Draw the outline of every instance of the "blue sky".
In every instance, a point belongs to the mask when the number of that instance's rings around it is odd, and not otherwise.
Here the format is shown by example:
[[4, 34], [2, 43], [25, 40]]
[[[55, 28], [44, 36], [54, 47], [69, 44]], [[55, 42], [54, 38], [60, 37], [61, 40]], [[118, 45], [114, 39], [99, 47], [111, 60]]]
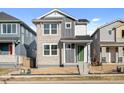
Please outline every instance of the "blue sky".
[[[104, 24], [105, 23], [109, 22], [113, 20], [120, 19], [124, 19], [124, 8], [63, 8], [59, 9], [62, 10], [62, 11], [67, 13], [79, 19], [81, 18], [85, 19], [85, 18], [89, 20], [91, 22], [88, 25], [88, 33], [91, 34], [92, 34], [97, 27]], [[45, 13], [49, 12], [49, 11], [53, 9], [50, 8], [0, 8], [0, 11], [3, 11], [12, 15], [22, 20], [34, 29], [35, 29], [35, 27], [32, 23], [32, 19], [36, 18], [40, 16]]]

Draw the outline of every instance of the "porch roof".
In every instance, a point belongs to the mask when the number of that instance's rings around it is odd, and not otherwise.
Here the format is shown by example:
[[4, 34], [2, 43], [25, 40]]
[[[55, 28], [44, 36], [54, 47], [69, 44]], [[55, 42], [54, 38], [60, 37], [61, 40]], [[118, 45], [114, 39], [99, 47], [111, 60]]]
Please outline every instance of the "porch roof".
[[100, 46], [113, 46], [111, 47], [118, 46], [124, 46], [124, 43], [122, 42], [100, 42]]
[[92, 42], [91, 37], [88, 35], [84, 36], [78, 36], [70, 38], [64, 38], [60, 39], [60, 42], [69, 42], [72, 43], [70, 42], [75, 43], [88, 43]]

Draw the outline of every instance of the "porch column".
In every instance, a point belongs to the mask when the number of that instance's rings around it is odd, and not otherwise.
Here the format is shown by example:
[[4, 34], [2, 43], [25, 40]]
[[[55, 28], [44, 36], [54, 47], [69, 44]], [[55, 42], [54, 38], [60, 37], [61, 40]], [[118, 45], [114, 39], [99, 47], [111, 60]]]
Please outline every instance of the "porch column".
[[13, 41], [12, 46], [12, 55], [15, 55], [15, 43]]
[[87, 63], [91, 63], [90, 58], [90, 44], [87, 44]]
[[65, 43], [63, 41], [63, 54], [64, 52], [63, 57], [63, 61], [65, 64]]

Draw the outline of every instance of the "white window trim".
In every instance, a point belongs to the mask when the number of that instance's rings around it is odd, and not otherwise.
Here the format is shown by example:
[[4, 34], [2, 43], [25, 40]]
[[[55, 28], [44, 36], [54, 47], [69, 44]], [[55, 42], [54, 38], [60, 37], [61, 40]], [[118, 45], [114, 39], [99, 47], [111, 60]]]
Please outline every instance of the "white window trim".
[[[65, 29], [71, 29], [72, 27], [72, 23], [70, 22], [65, 22]], [[68, 25], [66, 24], [70, 24], [70, 28], [66, 26]]]
[[[1, 34], [6, 35], [13, 35], [17, 34], [18, 24], [14, 23], [3, 23], [0, 25], [1, 27], [0, 26], [1, 30]], [[14, 33], [3, 33], [3, 24], [8, 25], [6, 24], [10, 24], [11, 26], [11, 30], [12, 32], [12, 24], [15, 24], [16, 26], [16, 32]]]
[[[53, 56], [58, 56], [58, 44], [56, 43], [44, 43], [42, 44], [43, 52], [43, 56], [47, 57], [48, 56], [48, 57]], [[44, 45], [49, 45], [50, 47], [50, 54], [49, 55], [44, 55]], [[52, 54], [51, 51], [52, 53], [51, 46], [51, 45], [57, 45], [57, 55], [52, 55]]]
[[[55, 24], [53, 23], [43, 23], [42, 29], [43, 29], [43, 32], [42, 30], [43, 33], [42, 33], [44, 37], [45, 36], [58, 36], [59, 27], [59, 23], [54, 23], [57, 24], [57, 33], [56, 34], [52, 34], [51, 32], [52, 32], [51, 28], [51, 24]], [[44, 34], [44, 29], [44, 24], [49, 24], [50, 26], [49, 31], [50, 29], [50, 32], [49, 34]]]

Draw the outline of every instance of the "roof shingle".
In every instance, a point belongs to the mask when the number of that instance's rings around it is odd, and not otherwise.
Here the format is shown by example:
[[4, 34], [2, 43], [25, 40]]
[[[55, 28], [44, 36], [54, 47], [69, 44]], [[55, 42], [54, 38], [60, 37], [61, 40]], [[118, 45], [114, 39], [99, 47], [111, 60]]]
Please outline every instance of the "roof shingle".
[[6, 13], [4, 12], [0, 12], [0, 20], [4, 21], [5, 20], [11, 20], [16, 21], [14, 20], [19, 21], [21, 21], [19, 19]]

